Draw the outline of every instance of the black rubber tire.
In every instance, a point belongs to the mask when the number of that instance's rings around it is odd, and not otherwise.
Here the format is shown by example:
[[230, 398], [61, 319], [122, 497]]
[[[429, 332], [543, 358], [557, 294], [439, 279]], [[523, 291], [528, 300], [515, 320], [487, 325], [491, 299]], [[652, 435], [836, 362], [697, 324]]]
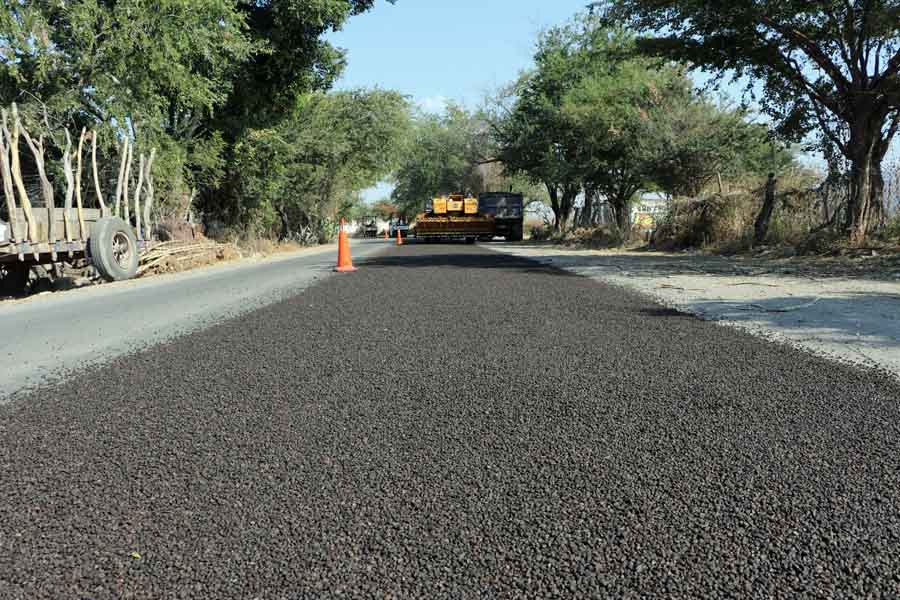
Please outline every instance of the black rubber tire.
[[523, 229], [521, 225], [515, 225], [510, 229], [510, 234], [506, 236], [506, 241], [511, 242], [521, 242], [523, 239]]
[[15, 295], [24, 294], [29, 291], [30, 279], [30, 266], [19, 262], [7, 262], [0, 265], [0, 295]]
[[130, 279], [137, 273], [139, 259], [137, 241], [133, 229], [123, 220], [117, 217], [106, 217], [96, 222], [91, 231], [89, 246], [93, 264], [101, 276], [108, 281], [120, 281]]
[[475, 244], [477, 240], [477, 238], [475, 237], [466, 237], [465, 239], [465, 243], [468, 244]]

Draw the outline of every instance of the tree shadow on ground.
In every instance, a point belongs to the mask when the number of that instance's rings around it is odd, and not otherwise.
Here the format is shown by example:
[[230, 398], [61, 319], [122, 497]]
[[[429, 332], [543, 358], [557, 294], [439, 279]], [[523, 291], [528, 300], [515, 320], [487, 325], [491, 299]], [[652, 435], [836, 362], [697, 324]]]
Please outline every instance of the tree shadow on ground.
[[[895, 350], [900, 362], [900, 295], [887, 293], [868, 292], [864, 293], [850, 293], [831, 297], [795, 296], [739, 301], [701, 301], [685, 303], [685, 309], [706, 319], [759, 324], [787, 332], [794, 337], [809, 337], [829, 343]], [[660, 309], [643, 309], [642, 313], [649, 317], [672, 317], [685, 315], [674, 310]]]
[[528, 257], [545, 264], [566, 268], [616, 272], [623, 272], [634, 275], [651, 277], [681, 275], [794, 277], [812, 279], [846, 279], [880, 281], [897, 281], [900, 277], [900, 256], [885, 256], [869, 260], [844, 260], [813, 257], [797, 257], [786, 259], [772, 259], [745, 257], [730, 257], [693, 254], [665, 254], [633, 251], [628, 253], [611, 252], [607, 254], [562, 250], [557, 247], [523, 244], [506, 244], [507, 248], [514, 250], [525, 250], [529, 252]]
[[576, 274], [556, 268], [551, 265], [543, 265], [537, 261], [506, 254], [494, 252], [487, 253], [481, 252], [468, 253], [452, 251], [437, 251], [433, 253], [412, 255], [403, 254], [395, 255], [382, 255], [365, 258], [359, 262], [369, 269], [392, 268], [409, 269], [432, 268], [487, 269], [497, 269], [510, 270], [522, 273], [530, 273], [564, 277], [577, 277]]

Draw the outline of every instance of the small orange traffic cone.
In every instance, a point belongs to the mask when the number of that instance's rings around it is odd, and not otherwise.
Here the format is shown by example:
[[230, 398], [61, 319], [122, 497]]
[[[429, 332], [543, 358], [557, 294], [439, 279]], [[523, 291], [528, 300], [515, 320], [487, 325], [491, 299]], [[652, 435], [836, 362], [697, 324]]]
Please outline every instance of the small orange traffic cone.
[[397, 246], [402, 246], [403, 242], [401, 232], [399, 228], [397, 230]]
[[384, 238], [387, 241], [389, 241], [390, 237], [389, 236], [389, 227], [385, 229]]
[[338, 263], [335, 269], [336, 272], [355, 272], [357, 269], [353, 266], [352, 261], [348, 237], [344, 228], [345, 224], [342, 218], [340, 222], [339, 242]]

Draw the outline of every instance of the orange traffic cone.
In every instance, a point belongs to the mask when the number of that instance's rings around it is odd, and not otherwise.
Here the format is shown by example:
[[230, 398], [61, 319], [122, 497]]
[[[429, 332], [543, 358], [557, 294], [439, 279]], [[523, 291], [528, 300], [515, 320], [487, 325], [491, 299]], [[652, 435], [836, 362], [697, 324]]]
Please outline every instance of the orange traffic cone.
[[338, 264], [334, 271], [341, 272], [353, 272], [357, 270], [353, 265], [350, 250], [348, 237], [344, 228], [345, 223], [343, 219], [341, 219], [339, 237], [339, 241]]
[[384, 235], [384, 239], [387, 241], [389, 241], [389, 228], [386, 228], [385, 231]]
[[403, 242], [401, 232], [399, 228], [397, 230], [397, 246], [402, 246]]

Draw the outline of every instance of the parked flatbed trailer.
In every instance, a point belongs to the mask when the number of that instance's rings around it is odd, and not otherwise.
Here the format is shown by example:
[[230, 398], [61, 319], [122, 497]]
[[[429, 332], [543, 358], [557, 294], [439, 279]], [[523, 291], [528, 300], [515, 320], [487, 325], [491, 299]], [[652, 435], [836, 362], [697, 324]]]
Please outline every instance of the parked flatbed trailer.
[[[83, 130], [77, 144], [73, 144], [66, 131], [67, 145], [63, 154], [63, 165], [67, 183], [64, 202], [54, 199], [54, 187], [48, 178], [43, 140], [31, 138], [20, 121], [16, 106], [12, 105], [11, 111], [0, 110], [0, 182], [4, 199], [0, 213], [0, 281], [4, 288], [18, 290], [26, 288], [31, 266], [89, 259], [102, 277], [111, 281], [132, 278], [137, 272], [140, 252], [151, 244], [147, 230], [153, 198], [152, 167], [156, 151], [151, 152], [147, 161], [143, 154], [135, 171], [136, 187], [129, 193], [133, 155], [128, 139], [123, 140], [118, 183], [113, 207], [104, 203], [96, 159], [97, 133]], [[41, 183], [41, 199], [32, 203], [24, 182], [20, 152], [31, 150], [34, 166]], [[82, 174], [87, 171], [93, 174], [92, 186], [99, 208], [86, 208], [81, 195], [88, 183], [82, 184]], [[90, 142], [90, 164], [84, 164], [84, 142]]]

